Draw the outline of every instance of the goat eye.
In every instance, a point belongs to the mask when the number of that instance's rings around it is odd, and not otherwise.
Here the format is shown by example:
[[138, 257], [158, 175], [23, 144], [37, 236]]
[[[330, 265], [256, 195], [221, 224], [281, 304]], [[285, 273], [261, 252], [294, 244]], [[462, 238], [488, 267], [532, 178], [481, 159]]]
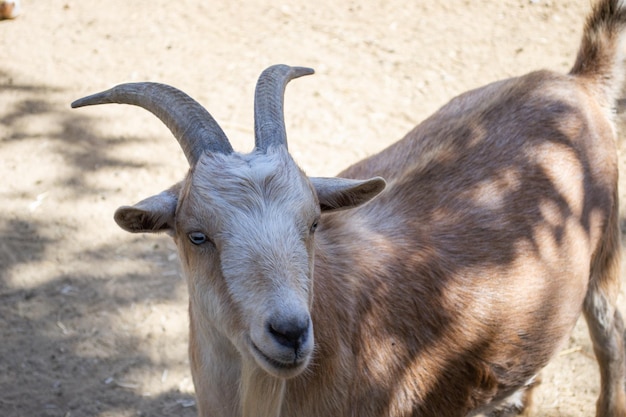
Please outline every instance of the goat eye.
[[200, 232], [193, 232], [188, 234], [189, 240], [195, 245], [200, 245], [206, 242], [207, 242], [208, 239], [206, 235]]
[[316, 230], [318, 227], [318, 220], [315, 220], [311, 226], [310, 229], [310, 233], [313, 234]]

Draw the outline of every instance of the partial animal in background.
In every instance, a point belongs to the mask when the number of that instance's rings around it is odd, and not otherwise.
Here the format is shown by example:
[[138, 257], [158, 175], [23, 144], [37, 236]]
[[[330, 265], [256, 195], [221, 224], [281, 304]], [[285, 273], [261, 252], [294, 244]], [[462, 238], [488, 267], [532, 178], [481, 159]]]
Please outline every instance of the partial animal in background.
[[21, 13], [21, 9], [20, 0], [8, 0], [6, 1], [0, 1], [0, 20], [5, 19], [12, 19], [16, 17]]

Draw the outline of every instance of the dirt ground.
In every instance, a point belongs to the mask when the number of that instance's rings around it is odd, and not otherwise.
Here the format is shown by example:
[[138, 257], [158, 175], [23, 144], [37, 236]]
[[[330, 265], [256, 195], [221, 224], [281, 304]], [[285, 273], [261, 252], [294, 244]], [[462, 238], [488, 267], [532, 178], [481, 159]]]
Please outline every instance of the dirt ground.
[[[573, 62], [583, 22], [590, 5], [589, 0], [448, 0], [443, 2], [396, 0], [297, 0], [277, 2], [268, 0], [106, 0], [24, 1], [20, 18], [0, 22], [0, 225], [0, 416], [194, 416], [196, 411], [186, 352], [187, 334], [186, 287], [180, 274], [173, 243], [166, 237], [129, 235], [117, 228], [111, 217], [115, 209], [161, 191], [184, 176], [187, 166], [181, 151], [165, 127], [148, 112], [129, 106], [106, 106], [70, 110], [70, 101], [126, 81], [157, 81], [176, 85], [205, 105], [226, 131], [237, 150], [252, 149], [252, 98], [257, 75], [267, 66], [277, 63], [315, 67], [317, 74], [291, 83], [286, 94], [286, 120], [292, 154], [309, 175], [330, 175], [390, 144], [453, 96], [488, 82], [542, 68], [567, 71]], [[593, 415], [599, 377], [584, 324], [578, 324], [567, 346], [545, 371], [533, 411], [533, 416], [574, 417]]]

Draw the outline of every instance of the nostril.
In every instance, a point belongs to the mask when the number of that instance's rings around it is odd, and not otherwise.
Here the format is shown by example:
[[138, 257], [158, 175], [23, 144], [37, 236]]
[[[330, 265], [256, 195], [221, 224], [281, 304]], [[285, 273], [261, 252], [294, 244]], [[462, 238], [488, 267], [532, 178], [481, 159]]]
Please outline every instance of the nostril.
[[309, 318], [305, 320], [275, 320], [269, 323], [268, 328], [269, 332], [278, 343], [282, 345], [296, 350], [307, 340], [309, 327]]

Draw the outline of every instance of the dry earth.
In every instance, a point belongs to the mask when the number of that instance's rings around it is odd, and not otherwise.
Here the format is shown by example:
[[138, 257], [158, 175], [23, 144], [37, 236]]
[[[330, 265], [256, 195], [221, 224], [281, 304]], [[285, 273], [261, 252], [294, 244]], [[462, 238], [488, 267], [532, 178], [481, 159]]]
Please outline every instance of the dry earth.
[[[317, 75], [290, 84], [287, 95], [287, 123], [292, 153], [310, 175], [332, 175], [351, 163], [390, 144], [454, 95], [494, 80], [542, 68], [565, 71], [572, 65], [589, 0], [449, 0], [444, 2], [409, 0], [299, 0], [278, 2], [267, 0], [132, 0], [25, 0], [20, 18], [0, 22], [0, 298], [0, 416], [192, 416], [196, 411], [186, 355], [186, 288], [179, 271], [173, 244], [165, 237], [127, 235], [115, 226], [111, 216], [117, 206], [131, 203], [166, 188], [185, 174], [187, 163], [168, 131], [150, 113], [128, 106], [106, 106], [70, 111], [71, 100], [125, 81], [149, 80], [174, 84], [205, 104], [231, 137], [236, 149], [244, 151], [252, 148], [252, 96], [257, 75], [275, 62], [315, 67]], [[598, 391], [598, 375], [583, 322], [576, 328], [566, 348], [546, 370], [534, 409], [534, 416], [568, 417], [591, 416]]]

